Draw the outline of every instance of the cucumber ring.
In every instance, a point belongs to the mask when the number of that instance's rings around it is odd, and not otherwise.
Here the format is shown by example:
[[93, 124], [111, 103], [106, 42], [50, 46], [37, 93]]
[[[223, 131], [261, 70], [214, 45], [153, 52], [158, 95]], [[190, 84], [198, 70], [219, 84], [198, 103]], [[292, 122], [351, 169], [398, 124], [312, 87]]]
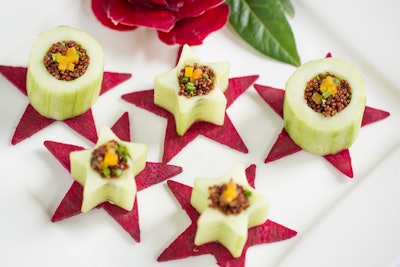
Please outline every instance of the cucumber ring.
[[[325, 58], [311, 61], [302, 65], [291, 75], [286, 84], [283, 108], [284, 125], [285, 129], [293, 141], [298, 145], [305, 150], [315, 154], [322, 155], [334, 154], [351, 146], [357, 136], [360, 129], [366, 102], [366, 93], [363, 79], [357, 70], [351, 65], [342, 60], [335, 58]], [[351, 101], [347, 107], [333, 117], [325, 117], [321, 114], [313, 110], [308, 106], [304, 97], [304, 92], [306, 83], [318, 74], [328, 72], [348, 81], [352, 90]]]
[[[100, 45], [95, 39], [85, 32], [81, 30], [67, 26], [58, 26], [41, 32], [33, 43], [29, 56], [27, 78], [27, 92], [30, 104], [43, 116], [57, 120], [65, 120], [80, 115], [90, 109], [99, 96], [103, 77], [104, 61], [104, 56], [103, 51]], [[74, 80], [70, 81], [58, 80], [47, 71], [43, 61], [44, 56], [52, 44], [62, 41], [68, 41], [72, 40], [80, 44], [85, 49], [90, 57], [90, 62], [85, 74]]]

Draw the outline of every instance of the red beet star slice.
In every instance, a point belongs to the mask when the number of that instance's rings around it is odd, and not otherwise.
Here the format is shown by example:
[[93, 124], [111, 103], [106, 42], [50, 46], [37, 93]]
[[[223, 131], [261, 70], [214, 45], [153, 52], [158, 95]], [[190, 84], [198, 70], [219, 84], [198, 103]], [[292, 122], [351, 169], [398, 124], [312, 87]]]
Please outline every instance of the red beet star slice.
[[[182, 172], [182, 168], [178, 166], [169, 165], [162, 163], [146, 162], [145, 169], [135, 177], [137, 189], [139, 191], [177, 175]], [[101, 203], [97, 208], [102, 208], [119, 223], [124, 230], [130, 234], [135, 241], [140, 242], [140, 232], [137, 197], [136, 196], [133, 208], [130, 212], [108, 202]], [[74, 181], [53, 215], [51, 219], [54, 222], [66, 219], [81, 213], [81, 209], [83, 198], [83, 188], [78, 182]], [[84, 149], [83, 147], [51, 141], [45, 141], [44, 145], [69, 172], [71, 167], [69, 156], [70, 152]], [[125, 140], [130, 141], [129, 133], [130, 129], [128, 113], [124, 113], [112, 128], [113, 132], [120, 138]]]
[[[183, 136], [179, 136], [176, 132], [176, 127], [173, 115], [166, 110], [154, 104], [154, 90], [146, 90], [122, 95], [123, 99], [139, 107], [147, 110], [167, 119], [167, 125], [164, 140], [164, 148], [162, 160], [165, 163], [170, 161], [175, 156], [189, 143], [201, 134], [217, 142], [227, 146], [233, 149], [244, 153], [248, 153], [248, 150], [243, 141], [226, 112], [224, 123], [222, 126], [215, 125], [207, 122], [199, 121], [192, 125], [189, 129]], [[258, 75], [251, 76], [247, 76], [234, 78], [229, 79], [229, 84], [227, 89], [225, 92], [225, 96], [227, 99], [226, 109], [241, 95], [250, 87], [258, 77]]]
[[[302, 150], [297, 144], [296, 145], [284, 129], [284, 127], [273, 145], [266, 158], [265, 163], [271, 162], [295, 153]], [[257, 84], [253, 84], [257, 92], [278, 115], [283, 119], [283, 110], [284, 90]], [[345, 149], [335, 154], [329, 155], [324, 155], [324, 158], [328, 160], [335, 168], [350, 178], [353, 178], [353, 172], [350, 154], [348, 149]], [[361, 127], [377, 121], [384, 119], [390, 115], [390, 113], [385, 111], [366, 106], [363, 117]]]
[[[11, 142], [14, 145], [33, 135], [46, 127], [56, 121], [56, 120], [42, 116], [29, 104], [28, 104], [17, 126], [13, 136]], [[93, 142], [97, 141], [97, 135], [91, 108], [88, 111], [79, 116], [62, 121], [65, 123], [71, 128], [89, 140]], [[0, 73], [4, 75], [13, 85], [25, 95], [27, 95], [26, 86], [26, 80], [27, 68], [23, 67], [5, 66], [0, 64]], [[104, 72], [100, 94], [103, 94], [125, 81], [133, 75], [126, 73]]]
[[[167, 183], [167, 184], [181, 206], [185, 211], [191, 220], [191, 224], [161, 253], [157, 259], [159, 262], [179, 259], [206, 254], [212, 254], [216, 258], [218, 266], [227, 267], [245, 267], [245, 262], [247, 249], [252, 246], [266, 243], [270, 243], [288, 239], [295, 236], [297, 232], [293, 230], [272, 221], [268, 220], [261, 225], [249, 229], [247, 241], [243, 249], [242, 255], [235, 259], [224, 246], [216, 242], [212, 242], [197, 246], [194, 243], [195, 236], [197, 228], [197, 220], [200, 215], [194, 207], [190, 203], [192, 187], [170, 180]], [[251, 165], [246, 170], [246, 175], [250, 185], [254, 186], [255, 174], [256, 165]]]

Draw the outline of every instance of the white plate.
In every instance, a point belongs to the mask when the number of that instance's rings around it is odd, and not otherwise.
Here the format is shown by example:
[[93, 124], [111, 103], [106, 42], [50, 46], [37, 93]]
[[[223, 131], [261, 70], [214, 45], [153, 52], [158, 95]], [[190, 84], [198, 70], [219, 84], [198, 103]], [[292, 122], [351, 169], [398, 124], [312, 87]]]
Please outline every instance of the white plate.
[[[397, 12], [400, 7], [397, 1], [388, 1], [384, 4], [364, 1], [294, 1], [296, 16], [290, 20], [302, 62], [322, 57], [329, 51], [355, 65], [363, 75], [367, 88], [367, 105], [388, 111], [392, 114], [385, 120], [363, 127], [355, 143], [350, 149], [355, 178], [350, 179], [339, 172], [322, 158], [303, 151], [269, 164], [262, 163], [283, 125], [282, 121], [258, 95], [252, 87], [228, 109], [228, 113], [250, 152], [245, 154], [230, 149], [201, 136], [182, 150], [170, 163], [183, 167], [183, 173], [171, 179], [191, 185], [195, 177], [213, 177], [221, 175], [239, 161], [257, 165], [256, 188], [272, 200], [271, 219], [298, 231], [298, 235], [290, 240], [253, 247], [248, 250], [246, 266], [397, 266], [399, 257], [400, 213], [398, 206], [400, 193], [399, 144], [398, 123], [400, 119], [398, 76], [400, 72], [400, 38], [395, 30], [400, 22]], [[14, 266], [26, 266], [34, 264], [45, 266], [212, 266], [216, 260], [209, 255], [161, 263], [156, 262], [157, 256], [189, 225], [189, 219], [169, 191], [165, 183], [159, 184], [138, 193], [141, 233], [141, 242], [137, 243], [104, 211], [98, 210], [55, 223], [50, 222], [50, 218], [72, 182], [68, 173], [43, 146], [43, 141], [50, 140], [88, 147], [92, 144], [61, 123], [54, 123], [28, 139], [14, 146], [10, 144], [14, 130], [28, 102], [27, 98], [0, 75], [0, 154], [2, 177], [0, 236], [0, 252], [1, 260]], [[90, 9], [90, 1], [40, 1], [10, 1], [0, 7], [0, 33], [3, 37], [0, 47], [0, 65], [26, 66], [30, 46], [39, 31], [63, 24], [85, 29], [102, 43], [106, 57], [105, 70], [132, 73], [133, 77], [101, 97], [92, 108], [98, 130], [103, 123], [111, 125], [127, 110], [130, 114], [133, 141], [149, 144], [149, 161], [160, 162], [166, 120], [122, 100], [121, 94], [153, 88], [153, 76], [174, 66], [177, 48], [162, 44], [153, 30], [140, 29], [132, 32], [118, 32], [105, 28], [96, 21]], [[228, 26], [222, 30], [209, 36], [202, 46], [194, 47], [195, 53], [205, 61], [231, 61], [231, 77], [257, 74], [261, 76], [255, 83], [283, 88], [286, 80], [295, 68], [263, 57], [244, 44]]]

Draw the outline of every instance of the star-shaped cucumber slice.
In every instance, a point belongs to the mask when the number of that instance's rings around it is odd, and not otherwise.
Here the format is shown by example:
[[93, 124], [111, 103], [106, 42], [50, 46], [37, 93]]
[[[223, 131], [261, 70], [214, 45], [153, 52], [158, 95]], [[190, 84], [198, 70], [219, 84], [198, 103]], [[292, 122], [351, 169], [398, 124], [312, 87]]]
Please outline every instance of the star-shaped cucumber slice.
[[[178, 166], [155, 162], [146, 162], [145, 168], [135, 176], [135, 180], [138, 192], [151, 186], [162, 182], [182, 172], [182, 168]], [[107, 201], [100, 204], [96, 208], [103, 208], [135, 241], [140, 242], [140, 233], [138, 203], [136, 193], [136, 198], [134, 202], [133, 209], [130, 211], [124, 209]], [[83, 187], [79, 182], [74, 181], [55, 211], [51, 219], [52, 222], [61, 221], [82, 213], [81, 209], [83, 200]], [[45, 141], [44, 145], [62, 165], [66, 170], [71, 171], [70, 152], [85, 150], [79, 146], [51, 141]], [[128, 114], [126, 111], [117, 121], [111, 129], [121, 140], [130, 141], [130, 126]]]
[[[101, 129], [98, 141], [93, 149], [75, 151], [70, 154], [71, 170], [71, 176], [84, 187], [81, 211], [86, 212], [94, 208], [100, 204], [107, 201], [112, 203], [126, 210], [132, 210], [137, 190], [135, 180], [135, 176], [145, 168], [147, 152], [147, 145], [136, 143], [123, 141], [118, 138], [108, 126], [104, 125]], [[124, 147], [128, 153], [127, 161], [128, 169], [122, 171], [122, 174], [118, 177], [113, 178], [107, 177], [103, 177], [96, 171], [92, 167], [90, 163], [93, 151], [108, 142], [113, 140], [117, 141], [120, 145]]]
[[[167, 124], [165, 134], [162, 161], [164, 163], [168, 162], [180, 152], [188, 144], [198, 136], [201, 135], [240, 152], [248, 153], [248, 150], [230, 118], [228, 113], [225, 110], [225, 117], [224, 124], [221, 126], [202, 121], [196, 122], [183, 136], [179, 136], [176, 132], [175, 120], [171, 113], [164, 109], [154, 104], [154, 90], [146, 90], [142, 91], [136, 91], [122, 95], [123, 99], [141, 108], [145, 109], [167, 119]], [[258, 79], [258, 75], [253, 75], [249, 76], [230, 78], [228, 88], [225, 92], [228, 108]]]
[[[233, 257], [240, 257], [248, 237], [248, 229], [262, 224], [266, 221], [269, 209], [269, 202], [267, 198], [258, 193], [255, 189], [251, 187], [247, 180], [245, 169], [243, 164], [239, 163], [221, 177], [208, 179], [209, 178], [198, 178], [195, 180], [190, 202], [195, 209], [201, 214], [197, 222], [197, 230], [194, 243], [200, 245], [212, 242], [219, 242], [229, 250]], [[226, 214], [216, 207], [211, 207], [210, 192], [209, 188], [215, 185], [220, 186], [225, 185], [242, 186], [249, 200], [249, 206], [237, 214]], [[230, 189], [225, 190], [230, 191]]]
[[[181, 206], [185, 211], [191, 220], [191, 224], [160, 254], [157, 260], [161, 262], [166, 261], [186, 258], [192, 256], [197, 256], [206, 254], [210, 254], [214, 256], [219, 266], [224, 267], [233, 267], [231, 266], [241, 267], [245, 266], [247, 251], [251, 246], [281, 241], [294, 237], [298, 232], [268, 219], [262, 224], [248, 229], [248, 234], [247, 241], [240, 256], [236, 258], [223, 246], [218, 242], [212, 242], [197, 246], [194, 241], [197, 229], [197, 223], [200, 213], [191, 205], [190, 200], [193, 189], [189, 186], [170, 180], [167, 183], [169, 188]], [[256, 172], [256, 165], [252, 164], [251, 166], [247, 167], [245, 171], [248, 183], [254, 188]]]
[[[181, 136], [185, 134], [188, 129], [197, 121], [202, 121], [212, 123], [218, 125], [223, 125], [225, 116], [225, 112], [227, 104], [227, 100], [224, 93], [228, 87], [228, 83], [230, 64], [227, 62], [222, 62], [204, 63], [194, 54], [188, 45], [184, 45], [178, 63], [174, 69], [157, 75], [154, 80], [154, 103], [159, 106], [167, 110], [173, 114], [175, 121], [177, 134]], [[181, 88], [178, 80], [179, 72], [187, 67], [193, 67], [195, 63], [201, 66], [206, 66], [214, 72], [215, 76], [213, 83], [214, 87], [208, 94], [198, 95], [188, 97], [178, 94]]]

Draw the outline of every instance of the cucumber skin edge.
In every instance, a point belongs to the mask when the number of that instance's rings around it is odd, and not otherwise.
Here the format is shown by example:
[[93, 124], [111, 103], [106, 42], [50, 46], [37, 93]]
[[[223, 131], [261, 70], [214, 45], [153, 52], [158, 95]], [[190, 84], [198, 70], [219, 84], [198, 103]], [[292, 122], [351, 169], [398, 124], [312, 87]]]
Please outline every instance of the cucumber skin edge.
[[80, 115], [89, 110], [97, 100], [100, 93], [101, 85], [103, 77], [103, 73], [91, 82], [84, 85], [73, 93], [63, 92], [61, 93], [56, 91], [52, 92], [52, 89], [47, 89], [45, 85], [40, 84], [32, 74], [32, 73], [28, 67], [27, 78], [27, 92], [30, 104], [34, 107], [35, 110], [43, 116], [57, 120], [63, 120], [72, 118]]
[[353, 122], [347, 124], [340, 129], [332, 131], [318, 129], [306, 122], [301, 118], [299, 118], [293, 108], [286, 104], [284, 107], [284, 127], [286, 131], [294, 142], [303, 149], [311, 153], [319, 155], [325, 155], [334, 154], [351, 146], [355, 140], [361, 127], [362, 117], [354, 118]]

